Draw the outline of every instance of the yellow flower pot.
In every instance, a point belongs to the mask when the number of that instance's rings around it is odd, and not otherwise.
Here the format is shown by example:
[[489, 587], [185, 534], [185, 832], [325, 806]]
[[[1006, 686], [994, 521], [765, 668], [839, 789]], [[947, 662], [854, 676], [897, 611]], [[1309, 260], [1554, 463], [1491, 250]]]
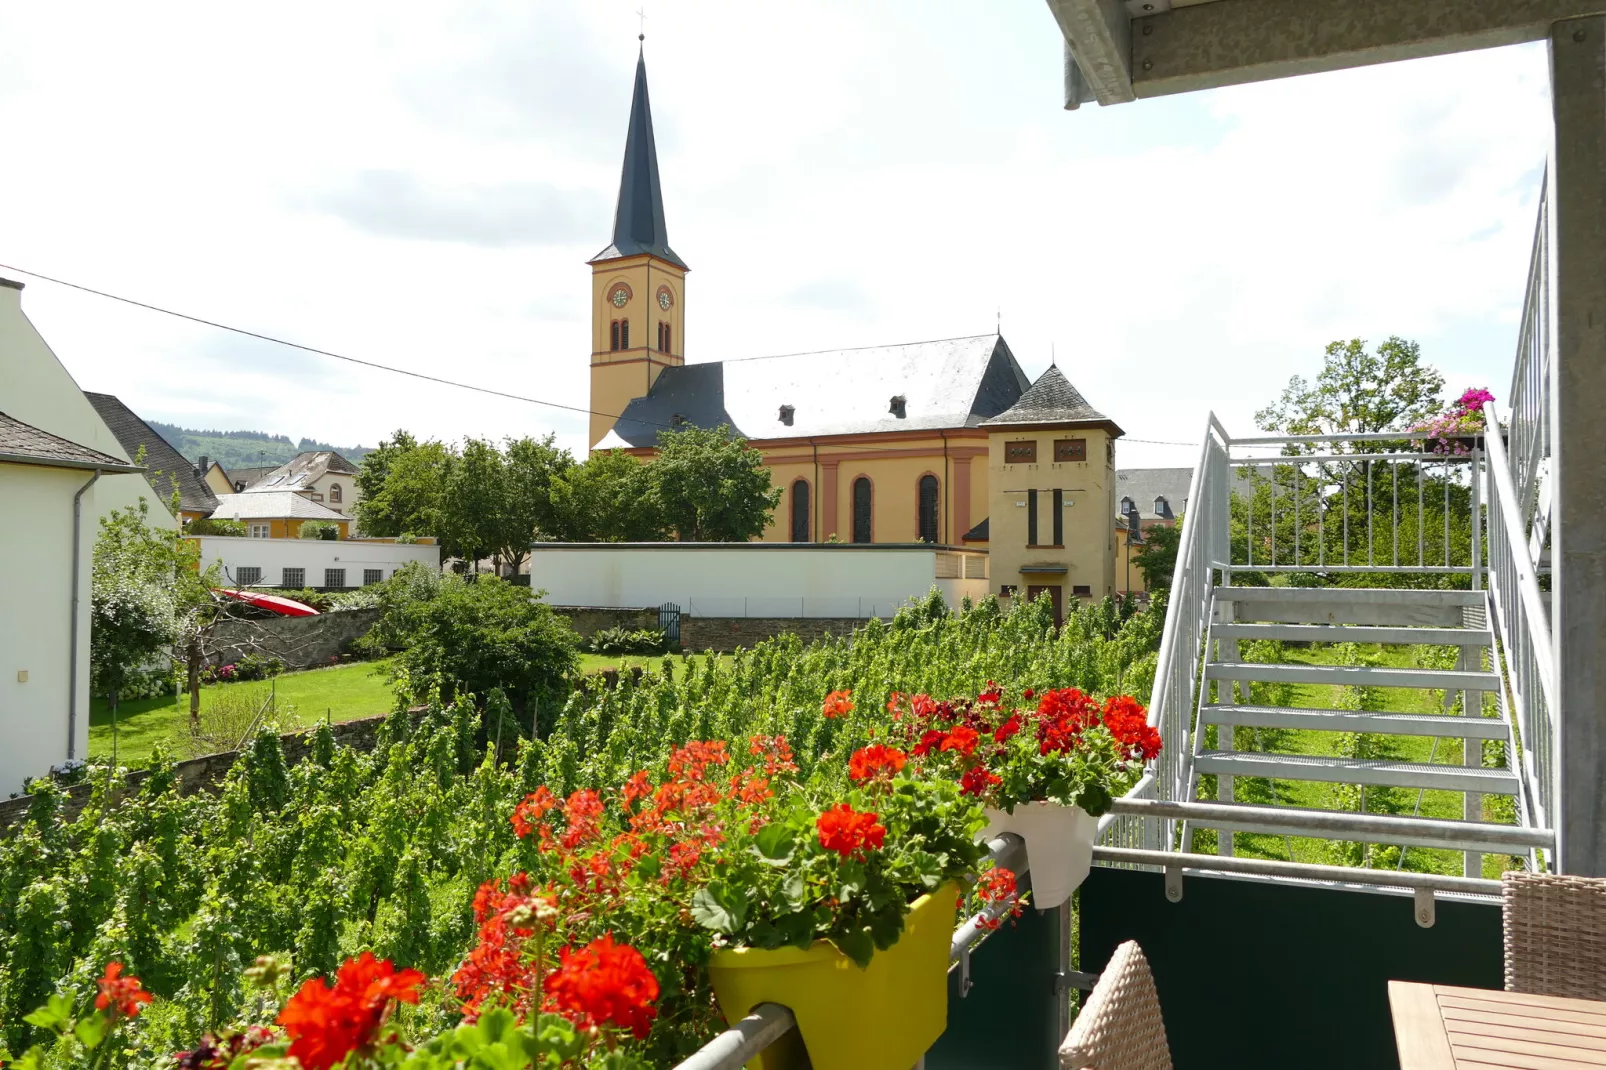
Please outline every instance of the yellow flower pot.
[[[728, 1023], [738, 1022], [760, 1003], [773, 1002], [792, 1009], [812, 1070], [906, 1070], [915, 1065], [946, 1028], [948, 957], [956, 916], [957, 886], [949, 884], [916, 900], [905, 919], [905, 930], [896, 945], [876, 953], [864, 970], [826, 941], [818, 941], [808, 949], [716, 949], [709, 963], [710, 978], [721, 1009]], [[752, 1070], [793, 1070], [806, 1064], [796, 1044], [773, 1046], [747, 1065]]]

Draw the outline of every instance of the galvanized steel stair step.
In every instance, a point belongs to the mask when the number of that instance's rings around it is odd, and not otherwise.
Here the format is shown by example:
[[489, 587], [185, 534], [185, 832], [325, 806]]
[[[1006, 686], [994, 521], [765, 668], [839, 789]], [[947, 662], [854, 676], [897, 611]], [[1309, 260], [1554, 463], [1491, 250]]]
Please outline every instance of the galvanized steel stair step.
[[1200, 710], [1201, 724], [1234, 725], [1246, 727], [1387, 734], [1444, 738], [1460, 738], [1505, 740], [1509, 737], [1505, 722], [1497, 718], [1280, 707], [1233, 704], [1206, 704]]
[[1321, 756], [1243, 752], [1203, 751], [1195, 758], [1195, 768], [1199, 773], [1279, 779], [1459, 791], [1492, 794], [1515, 794], [1518, 780], [1509, 769], [1488, 769], [1434, 764]]
[[1269, 588], [1224, 586], [1213, 589], [1214, 602], [1234, 604], [1233, 619], [1240, 622], [1255, 621], [1300, 624], [1348, 624], [1378, 626], [1484, 627], [1487, 619], [1484, 591], [1334, 588]]
[[1244, 604], [1290, 602], [1296, 603], [1319, 602], [1338, 605], [1385, 604], [1443, 606], [1483, 606], [1486, 594], [1482, 591], [1396, 588], [1290, 587], [1246, 587], [1229, 585], [1213, 588], [1214, 597], [1219, 601], [1232, 601]]
[[[1496, 854], [1520, 854], [1529, 848], [1509, 843], [1458, 836], [1452, 841], [1441, 835], [1415, 833], [1409, 821], [1401, 821], [1401, 828], [1392, 828], [1363, 837], [1353, 835], [1341, 836], [1312, 829], [1306, 825], [1281, 823], [1278, 818], [1292, 811], [1302, 816], [1328, 814], [1337, 818], [1354, 817], [1353, 813], [1315, 808], [1284, 807], [1236, 803], [1212, 803], [1216, 807], [1238, 811], [1229, 819], [1189, 817], [1188, 824], [1193, 827], [1287, 837], [1299, 837], [1329, 840], [1346, 839], [1350, 842], [1392, 844]], [[1371, 817], [1382, 818], [1389, 815], [1367, 815]], [[1468, 825], [1476, 829], [1475, 822]]]
[[1401, 645], [1427, 644], [1432, 645], [1491, 646], [1490, 632], [1482, 628], [1379, 626], [1337, 624], [1251, 623], [1219, 623], [1211, 626], [1214, 638], [1233, 640], [1277, 640], [1326, 643], [1350, 642]]
[[1209, 662], [1206, 666], [1207, 679], [1277, 683], [1303, 683], [1323, 685], [1420, 688], [1477, 691], [1493, 691], [1497, 689], [1497, 678], [1494, 672], [1337, 665], [1312, 665], [1281, 663]]

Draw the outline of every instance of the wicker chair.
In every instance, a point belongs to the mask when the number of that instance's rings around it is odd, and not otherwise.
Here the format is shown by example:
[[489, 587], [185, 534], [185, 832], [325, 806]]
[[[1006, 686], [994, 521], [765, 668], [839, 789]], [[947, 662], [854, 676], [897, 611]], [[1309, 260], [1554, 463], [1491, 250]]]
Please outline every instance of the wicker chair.
[[1130, 940], [1118, 946], [1059, 1050], [1061, 1070], [1170, 1070], [1172, 1064], [1154, 982], [1145, 957], [1136, 942]]
[[1503, 874], [1502, 889], [1505, 989], [1511, 992], [1606, 1001], [1606, 879], [1510, 871]]

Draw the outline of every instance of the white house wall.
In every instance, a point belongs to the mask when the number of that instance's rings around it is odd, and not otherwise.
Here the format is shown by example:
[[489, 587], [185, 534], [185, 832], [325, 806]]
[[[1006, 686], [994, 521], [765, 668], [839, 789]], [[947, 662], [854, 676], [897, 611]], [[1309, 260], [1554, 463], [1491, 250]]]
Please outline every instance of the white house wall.
[[349, 540], [240, 538], [217, 536], [198, 537], [203, 567], [221, 561], [228, 582], [236, 583], [240, 567], [256, 567], [262, 569], [261, 586], [280, 586], [283, 568], [304, 568], [308, 587], [322, 587], [326, 568], [345, 568], [345, 587], [362, 587], [364, 569], [380, 569], [386, 579], [407, 563], [417, 561], [437, 570], [441, 564], [439, 545], [386, 543]]
[[[968, 569], [971, 579], [938, 578], [938, 558], [953, 552], [921, 547], [819, 547], [748, 543], [725, 546], [634, 545], [609, 548], [593, 545], [539, 544], [533, 550], [530, 563], [531, 584], [554, 605], [635, 608], [674, 603], [688, 615], [704, 617], [890, 617], [910, 599], [925, 596], [935, 584], [953, 606], [967, 595], [977, 599], [988, 593], [984, 566]], [[963, 555], [984, 562], [986, 554]]]
[[[55, 354], [25, 315], [21, 306], [21, 291], [0, 284], [0, 412], [55, 435], [120, 459], [132, 460]], [[172, 527], [178, 525], [141, 474], [104, 475], [84, 500], [88, 529], [98, 530], [98, 519], [114, 510], [136, 505], [142, 497], [148, 501], [150, 523]]]
[[0, 463], [0, 559], [6, 569], [0, 579], [0, 799], [20, 790], [26, 777], [42, 775], [68, 757], [68, 728], [70, 637], [76, 627], [79, 651], [74, 756], [85, 757], [88, 747], [90, 550], [93, 544], [92, 518], [86, 510], [79, 578], [83, 611], [72, 621], [72, 509], [74, 494], [91, 478], [88, 472]]

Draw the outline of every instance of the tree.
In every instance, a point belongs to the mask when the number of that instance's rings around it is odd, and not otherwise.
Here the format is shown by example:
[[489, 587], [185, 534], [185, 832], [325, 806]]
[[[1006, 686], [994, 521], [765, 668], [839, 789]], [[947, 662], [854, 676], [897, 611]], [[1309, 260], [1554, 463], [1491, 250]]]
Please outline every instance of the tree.
[[1143, 571], [1147, 587], [1152, 591], [1169, 588], [1172, 582], [1180, 543], [1183, 519], [1179, 517], [1176, 524], [1158, 524], [1143, 531], [1144, 540], [1142, 551], [1132, 555], [1131, 561]]
[[1277, 402], [1256, 413], [1255, 419], [1263, 430], [1293, 435], [1348, 434], [1403, 430], [1438, 413], [1444, 380], [1437, 370], [1421, 362], [1419, 344], [1393, 336], [1369, 353], [1363, 340], [1335, 341], [1326, 346], [1324, 365], [1313, 384], [1295, 374]]
[[189, 522], [185, 527], [185, 535], [197, 536], [247, 537], [248, 531], [246, 523], [241, 521], [217, 518], [199, 518]]
[[305, 539], [315, 539], [329, 541], [336, 541], [339, 537], [339, 527], [335, 522], [310, 520], [303, 522], [299, 530], [299, 537]]
[[741, 542], [761, 536], [781, 498], [760, 451], [749, 446], [746, 439], [734, 435], [727, 424], [711, 429], [691, 427], [659, 433], [657, 458], [649, 467], [664, 519], [683, 541]]
[[462, 449], [447, 466], [437, 508], [439, 518], [436, 528], [444, 552], [467, 563], [476, 571], [478, 561], [495, 551], [509, 525], [508, 504], [504, 483], [504, 463], [501, 453], [489, 441], [466, 439]]
[[375, 627], [405, 648], [396, 661], [396, 679], [415, 692], [405, 697], [422, 698], [433, 684], [439, 683], [447, 700], [460, 691], [486, 697], [493, 688], [501, 688], [517, 710], [526, 711], [538, 705], [555, 713], [568, 692], [577, 664], [578, 638], [567, 621], [526, 590], [489, 575], [471, 578], [445, 576], [430, 596], [397, 598]]
[[576, 465], [573, 455], [555, 444], [555, 436], [550, 433], [543, 439], [525, 438], [507, 441], [505, 448], [506, 470], [506, 492], [510, 501], [510, 513], [515, 521], [512, 534], [518, 538], [516, 556], [514, 544], [505, 548], [504, 554], [515, 568], [522, 560], [531, 539], [557, 531], [561, 523], [555, 499], [556, 487]]
[[441, 498], [455, 454], [441, 442], [431, 440], [419, 443], [404, 431], [398, 431], [393, 438], [365, 457], [355, 480], [363, 495], [356, 507], [358, 524], [363, 533], [374, 536], [397, 536], [405, 533], [438, 535], [441, 521]]
[[654, 487], [651, 469], [622, 451], [605, 450], [592, 453], [584, 463], [577, 464], [552, 481], [552, 521], [541, 529], [541, 536], [555, 541], [585, 542], [656, 541], [664, 538], [667, 527]]
[[142, 499], [138, 506], [115, 511], [102, 519], [93, 554], [91, 595], [90, 664], [92, 691], [103, 696], [115, 712], [119, 694], [148, 674], [178, 636], [183, 612], [176, 578], [189, 564], [190, 545], [166, 530], [148, 525], [148, 504]]

